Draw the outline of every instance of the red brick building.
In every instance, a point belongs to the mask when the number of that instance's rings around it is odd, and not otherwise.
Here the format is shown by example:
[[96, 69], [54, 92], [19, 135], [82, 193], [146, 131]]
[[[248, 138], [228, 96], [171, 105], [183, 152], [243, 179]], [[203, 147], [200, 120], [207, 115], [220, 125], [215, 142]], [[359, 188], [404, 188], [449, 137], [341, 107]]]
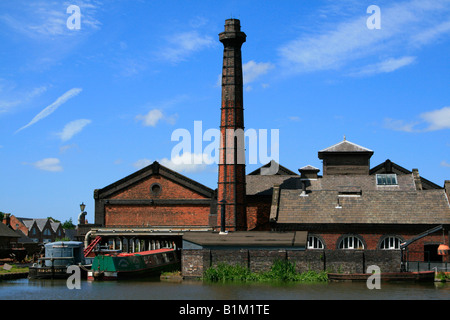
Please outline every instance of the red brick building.
[[[437, 246], [443, 242], [448, 243], [448, 231], [450, 227], [450, 180], [442, 187], [420, 176], [417, 168], [410, 171], [388, 160], [374, 167], [370, 167], [370, 159], [375, 152], [345, 140], [318, 152], [319, 159], [323, 160], [322, 175], [317, 174], [322, 170], [311, 166], [300, 167], [298, 174], [280, 165], [277, 172], [267, 175], [261, 170], [272, 162], [246, 175], [242, 158], [244, 148], [236, 140], [231, 144], [221, 144], [218, 183], [217, 190], [207, 187], [156, 162], [108, 186], [94, 191], [95, 205], [95, 224], [86, 237], [86, 241], [95, 236], [102, 236], [115, 248], [119, 247], [124, 250], [143, 250], [164, 246], [181, 246], [183, 233], [189, 232], [248, 231], [308, 232], [306, 250], [398, 250], [400, 244], [437, 225], [443, 225], [443, 231], [436, 232], [413, 243], [409, 249], [420, 260], [443, 260], [436, 253]], [[220, 126], [222, 137], [226, 137], [226, 129], [239, 130], [244, 128], [241, 47], [247, 37], [241, 32], [239, 20], [231, 19], [226, 21], [225, 30], [219, 37], [224, 46], [221, 115]]]

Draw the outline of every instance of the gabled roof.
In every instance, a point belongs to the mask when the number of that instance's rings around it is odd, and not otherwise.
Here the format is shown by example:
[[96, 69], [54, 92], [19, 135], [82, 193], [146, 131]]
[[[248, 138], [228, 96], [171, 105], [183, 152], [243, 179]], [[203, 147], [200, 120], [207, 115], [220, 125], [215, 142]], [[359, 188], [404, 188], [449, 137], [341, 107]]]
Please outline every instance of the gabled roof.
[[94, 192], [94, 198], [97, 199], [106, 198], [137, 183], [154, 175], [159, 175], [181, 185], [206, 197], [214, 197], [214, 190], [207, 187], [160, 164], [156, 160], [151, 164], [101, 189], [96, 189]]
[[319, 172], [320, 170], [320, 169], [315, 167], [311, 165], [306, 165], [308, 166], [305, 166], [299, 169], [299, 171], [315, 171]]
[[274, 167], [278, 166], [278, 169], [276, 173], [270, 175], [295, 175], [297, 176], [298, 174], [290, 170], [273, 160], [270, 161], [270, 162], [257, 169], [247, 175], [261, 175], [261, 169], [264, 168]]
[[327, 148], [323, 149], [319, 151], [319, 155], [322, 153], [331, 153], [329, 152], [338, 153], [353, 153], [358, 152], [365, 153], [369, 153], [373, 154], [375, 152], [374, 151], [356, 144], [349, 141], [347, 141], [344, 137], [344, 140], [338, 143]]
[[54, 222], [53, 220], [46, 218], [30, 218], [16, 217], [16, 219], [20, 221], [24, 225], [25, 225], [28, 230], [32, 230], [31, 229], [35, 223], [40, 232], [42, 232], [48, 222], [53, 231], [56, 231], [61, 224], [60, 222]]
[[0, 222], [0, 237], [15, 238], [20, 238], [20, 235], [10, 228], [4, 224], [5, 223]]
[[[395, 163], [388, 159], [387, 160], [372, 168], [369, 173], [370, 175], [387, 173], [404, 174], [412, 174], [412, 171], [409, 170]], [[424, 189], [442, 189], [442, 187], [422, 177], [420, 177], [421, 182]]]
[[280, 224], [410, 224], [450, 224], [450, 207], [444, 190], [401, 191], [384, 191], [374, 190], [364, 191], [359, 196], [341, 197], [338, 190], [326, 190], [314, 191], [302, 197], [299, 190], [280, 190], [278, 208], [271, 212], [271, 216]]

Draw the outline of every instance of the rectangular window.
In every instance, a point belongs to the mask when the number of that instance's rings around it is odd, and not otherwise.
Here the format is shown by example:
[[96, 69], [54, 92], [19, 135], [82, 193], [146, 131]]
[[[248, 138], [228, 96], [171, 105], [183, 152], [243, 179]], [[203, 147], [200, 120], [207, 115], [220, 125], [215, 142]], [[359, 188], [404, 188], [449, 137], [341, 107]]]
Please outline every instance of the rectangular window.
[[397, 175], [395, 174], [378, 174], [376, 175], [377, 185], [398, 185], [397, 179]]

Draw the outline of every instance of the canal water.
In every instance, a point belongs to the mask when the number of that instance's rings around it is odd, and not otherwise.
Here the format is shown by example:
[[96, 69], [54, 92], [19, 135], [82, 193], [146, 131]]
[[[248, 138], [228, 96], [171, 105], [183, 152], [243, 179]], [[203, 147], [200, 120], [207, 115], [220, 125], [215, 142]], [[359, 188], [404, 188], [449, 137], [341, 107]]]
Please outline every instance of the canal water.
[[68, 289], [66, 280], [35, 280], [23, 279], [4, 281], [0, 281], [0, 300], [196, 300], [200, 301], [211, 300], [252, 300], [256, 301], [271, 300], [411, 300], [450, 300], [450, 283], [381, 283], [381, 289], [368, 289], [365, 282], [295, 283], [207, 283], [195, 280], [191, 281], [174, 282], [162, 281], [157, 278], [149, 278], [140, 280], [120, 281], [82, 281], [80, 289]]

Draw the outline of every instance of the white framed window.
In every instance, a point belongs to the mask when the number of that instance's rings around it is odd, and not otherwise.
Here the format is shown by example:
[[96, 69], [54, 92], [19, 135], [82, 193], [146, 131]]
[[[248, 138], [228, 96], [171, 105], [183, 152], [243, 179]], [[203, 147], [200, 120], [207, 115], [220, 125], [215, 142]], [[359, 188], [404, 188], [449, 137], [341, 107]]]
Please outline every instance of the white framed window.
[[324, 249], [324, 245], [321, 239], [316, 236], [308, 236], [307, 243], [307, 249]]
[[380, 245], [380, 249], [383, 250], [395, 250], [400, 249], [400, 245], [402, 242], [403, 241], [399, 238], [394, 236], [389, 236], [385, 238], [384, 238]]
[[398, 185], [397, 176], [396, 174], [376, 174], [376, 177], [377, 185]]
[[364, 249], [364, 245], [362, 241], [362, 240], [355, 236], [346, 236], [340, 241], [339, 245], [339, 249], [354, 249], [359, 250]]

